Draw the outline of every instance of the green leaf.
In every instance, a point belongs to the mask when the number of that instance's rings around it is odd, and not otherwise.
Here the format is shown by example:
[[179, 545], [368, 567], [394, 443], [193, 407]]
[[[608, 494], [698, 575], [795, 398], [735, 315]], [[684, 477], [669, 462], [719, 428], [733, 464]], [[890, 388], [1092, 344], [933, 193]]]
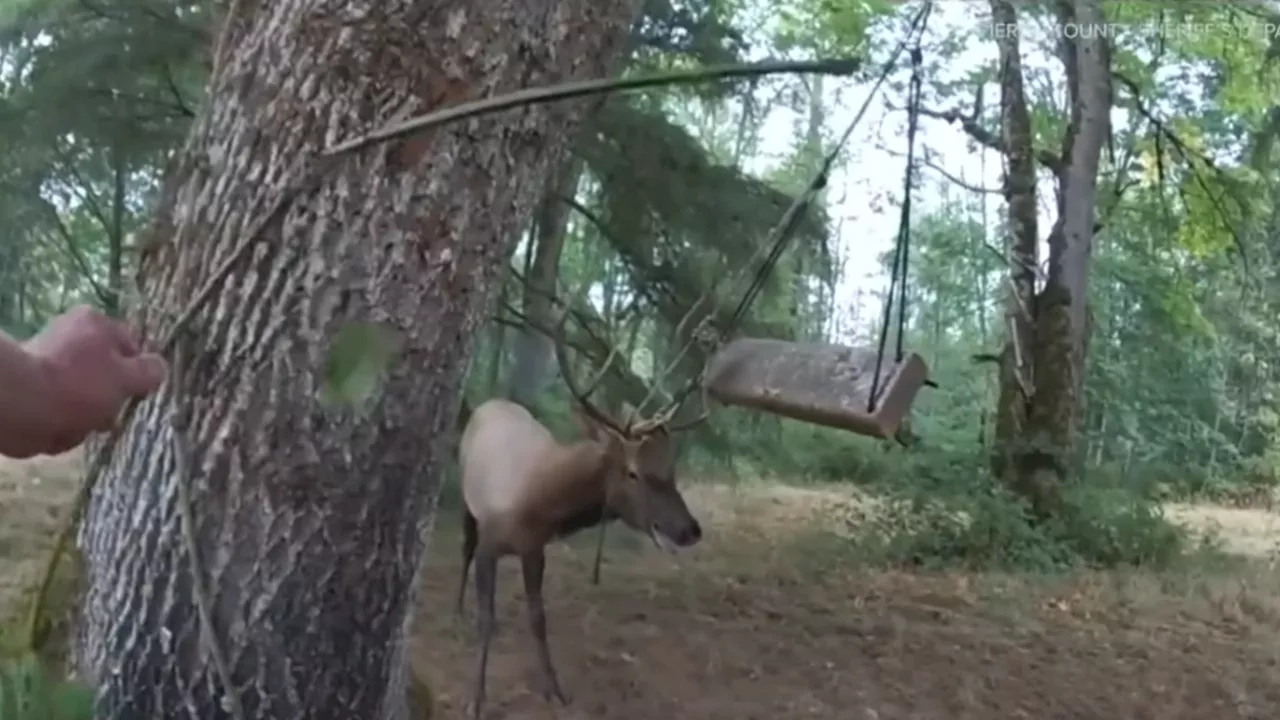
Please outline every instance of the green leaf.
[[33, 652], [27, 652], [18, 661], [12, 672], [13, 683], [11, 688], [16, 691], [16, 705], [18, 709], [17, 717], [23, 720], [53, 720], [50, 710], [50, 688], [47, 674], [39, 657]]
[[93, 720], [94, 712], [95, 693], [88, 685], [73, 681], [63, 681], [55, 686], [52, 695], [52, 703], [56, 720]]
[[0, 663], [0, 720], [93, 720], [95, 693], [90, 687], [82, 683], [67, 680], [57, 681], [51, 676], [42, 659], [34, 652], [25, 652], [20, 655], [7, 657]]
[[372, 399], [379, 387], [384, 373], [399, 350], [401, 343], [400, 334], [395, 329], [380, 323], [351, 323], [341, 328], [332, 339], [326, 358], [319, 398], [322, 404], [336, 406], [362, 407]]

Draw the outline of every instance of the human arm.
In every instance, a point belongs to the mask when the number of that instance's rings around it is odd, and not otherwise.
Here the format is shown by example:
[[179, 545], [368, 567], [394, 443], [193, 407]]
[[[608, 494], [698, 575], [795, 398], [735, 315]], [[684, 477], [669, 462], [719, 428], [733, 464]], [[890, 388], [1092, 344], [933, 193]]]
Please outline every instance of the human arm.
[[40, 362], [25, 349], [20, 342], [0, 331], [0, 454], [17, 458], [26, 458], [41, 452], [42, 436], [47, 436], [54, 425], [48, 405], [48, 393]]
[[0, 337], [0, 454], [20, 458], [64, 452], [78, 445], [92, 432], [110, 429], [126, 400], [154, 392], [163, 382], [167, 366], [159, 355], [143, 353], [127, 327], [84, 305], [54, 318], [39, 334], [22, 344], [7, 335]]

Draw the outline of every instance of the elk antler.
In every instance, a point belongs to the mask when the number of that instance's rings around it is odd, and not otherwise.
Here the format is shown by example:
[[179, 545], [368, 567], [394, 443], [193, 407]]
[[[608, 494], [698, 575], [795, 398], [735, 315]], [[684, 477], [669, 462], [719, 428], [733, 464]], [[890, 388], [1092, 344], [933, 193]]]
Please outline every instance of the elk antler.
[[573, 369], [567, 355], [564, 328], [572, 308], [566, 303], [563, 313], [556, 325], [553, 345], [562, 376], [567, 387], [585, 413], [594, 420], [612, 429], [621, 435], [626, 436], [628, 432], [608, 415], [592, 404], [588, 398], [602, 381], [618, 352], [617, 346], [613, 344], [606, 359], [584, 391], [579, 388], [574, 377]]
[[[666, 423], [668, 432], [673, 433], [684, 431], [700, 424], [709, 418], [710, 410], [705, 401], [706, 395], [704, 392], [704, 406], [702, 412], [692, 419], [676, 424], [670, 424], [669, 419]], [[673, 409], [669, 416], [675, 414]], [[676, 408], [680, 407], [677, 404]]]
[[687, 387], [677, 394], [669, 405], [649, 419], [639, 422], [633, 427], [633, 431], [639, 433], [649, 433], [662, 426], [670, 433], [680, 432], [691, 428], [705, 421], [709, 416], [709, 407], [707, 406], [705, 388], [703, 388], [703, 411], [693, 419], [672, 425], [670, 421], [683, 405], [685, 400], [692, 390], [700, 384], [700, 378], [694, 378], [688, 383]]
[[[651, 432], [659, 427], [665, 427], [669, 433], [674, 433], [689, 429], [706, 420], [710, 414], [704, 379], [700, 373], [690, 378], [687, 383], [671, 396], [671, 401], [648, 420], [638, 424], [637, 432]], [[693, 419], [673, 425], [669, 423], [694, 391], [700, 389], [703, 399], [703, 411]], [[718, 344], [715, 332], [701, 323], [693, 330], [694, 340], [687, 344], [681, 352], [681, 357], [695, 341], [699, 341], [709, 350], [714, 351]], [[682, 328], [693, 314], [695, 308], [691, 308], [677, 326]], [[673, 369], [679, 357], [667, 369]], [[710, 335], [709, 340], [703, 340], [706, 334]]]
[[[567, 354], [564, 328], [572, 311], [572, 302], [560, 302], [563, 310], [557, 323], [552, 337], [557, 360], [566, 385], [585, 413], [594, 420], [614, 430], [625, 437], [648, 434], [664, 427], [669, 432], [678, 432], [694, 426], [707, 419], [709, 412], [703, 387], [704, 411], [696, 418], [671, 426], [670, 421], [690, 394], [702, 385], [702, 377], [696, 376], [674, 396], [671, 403], [647, 419], [637, 419], [638, 407], [629, 412], [624, 422], [620, 423], [601, 410], [588, 399], [603, 379], [619, 352], [617, 345], [609, 343], [609, 354], [584, 391], [577, 384]], [[655, 382], [646, 396], [645, 403], [657, 392], [659, 385]], [[693, 314], [693, 309], [681, 320], [680, 327], [684, 326]]]

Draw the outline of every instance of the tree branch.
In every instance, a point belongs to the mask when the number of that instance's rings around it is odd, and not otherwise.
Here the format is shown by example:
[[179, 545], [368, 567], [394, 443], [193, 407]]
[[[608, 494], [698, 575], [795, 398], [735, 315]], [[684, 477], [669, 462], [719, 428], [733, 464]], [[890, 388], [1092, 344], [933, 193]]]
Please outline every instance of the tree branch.
[[931, 159], [926, 158], [922, 160], [922, 164], [926, 167], [933, 170], [950, 182], [968, 191], [981, 194], [1000, 194], [1004, 191], [1000, 188], [991, 188], [975, 185], [968, 182], [955, 176], [949, 171], [932, 161]]
[[99, 223], [105, 230], [109, 230], [111, 224], [92, 189], [93, 185], [80, 173], [71, 157], [70, 150], [65, 149], [55, 140], [53, 148], [61, 164], [74, 181], [74, 183], [67, 183], [73, 193], [78, 194], [81, 201], [85, 204], [88, 211]]
[[[918, 113], [922, 116], [945, 121], [953, 126], [959, 124], [961, 129], [979, 144], [1007, 155], [1007, 150], [999, 137], [994, 133], [981, 125], [976, 119], [968, 117], [957, 110], [944, 111], [920, 106]], [[1049, 150], [1043, 149], [1034, 149], [1034, 156], [1037, 163], [1050, 170], [1056, 175], [1060, 173], [1064, 166], [1061, 158]]]
[[[200, 624], [200, 635], [222, 684], [222, 701], [234, 720], [245, 720], [245, 714], [239, 693], [234, 684], [225, 651], [216, 633], [213, 623], [212, 601], [207, 582], [204, 565], [198, 551], [196, 536], [195, 508], [192, 496], [192, 471], [186, 434], [189, 424], [185, 409], [175, 405], [171, 419], [171, 438], [174, 457], [182, 545], [189, 558], [193, 598]], [[184, 365], [180, 353], [176, 353], [170, 383], [179, 388]]]
[[[1109, 74], [1129, 91], [1130, 107], [1156, 130], [1157, 138], [1164, 138], [1172, 144], [1179, 157], [1185, 162], [1193, 179], [1209, 200], [1222, 223], [1231, 234], [1233, 243], [1239, 253], [1247, 273], [1249, 266], [1249, 259], [1244, 240], [1238, 231], [1219, 195], [1212, 190], [1208, 181], [1197, 166], [1202, 164], [1210, 169], [1225, 186], [1239, 189], [1233, 179], [1205, 154], [1190, 147], [1151, 110], [1142, 102], [1140, 85], [1132, 79], [1117, 71], [1113, 71]], [[1241, 210], [1245, 210], [1244, 203], [1237, 203]]]
[[66, 225], [56, 207], [46, 198], [41, 195], [37, 188], [31, 191], [32, 197], [48, 216], [56, 232], [62, 239], [64, 248], [74, 264], [78, 266], [93, 292], [103, 304], [107, 303], [114, 294], [98, 282], [87, 259], [76, 244], [74, 236]]

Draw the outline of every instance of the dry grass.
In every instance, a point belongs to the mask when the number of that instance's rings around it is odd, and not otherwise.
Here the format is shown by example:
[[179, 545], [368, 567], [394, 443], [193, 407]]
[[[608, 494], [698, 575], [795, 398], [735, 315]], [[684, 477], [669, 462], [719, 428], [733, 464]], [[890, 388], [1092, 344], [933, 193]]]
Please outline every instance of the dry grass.
[[1172, 519], [1196, 531], [1216, 533], [1233, 552], [1254, 556], [1274, 555], [1280, 548], [1280, 513], [1258, 509], [1244, 509], [1215, 506], [1168, 503], [1165, 510]]
[[[854, 566], [833, 550], [833, 518], [874, 507], [870, 500], [827, 490], [709, 485], [693, 489], [689, 498], [710, 532], [704, 544], [679, 559], [663, 556], [634, 536], [613, 530], [601, 587], [589, 586], [591, 536], [552, 548], [547, 593], [554, 655], [572, 705], [559, 709], [532, 693], [534, 666], [516, 563], [505, 563], [500, 575], [499, 632], [491, 660], [490, 709], [492, 718], [598, 718], [648, 720], [664, 716], [707, 720], [830, 717], [852, 720], [1049, 718], [1271, 718], [1280, 713], [1280, 581], [1259, 558], [1257, 573], [1230, 576], [1093, 573], [1055, 579], [872, 571]], [[440, 718], [459, 718], [473, 670], [475, 647], [470, 623], [457, 620], [450, 611], [458, 572], [456, 523], [445, 517], [431, 550], [413, 659], [440, 694]], [[0, 606], [28, 579], [70, 493], [73, 459], [0, 465]], [[1276, 517], [1257, 511], [1178, 506], [1170, 511], [1183, 522], [1213, 527], [1239, 551], [1266, 555], [1280, 538]]]
[[32, 586], [44, 564], [46, 555], [59, 528], [80, 476], [82, 467], [78, 453], [52, 458], [21, 462], [0, 458], [0, 617], [5, 617], [24, 590]]

